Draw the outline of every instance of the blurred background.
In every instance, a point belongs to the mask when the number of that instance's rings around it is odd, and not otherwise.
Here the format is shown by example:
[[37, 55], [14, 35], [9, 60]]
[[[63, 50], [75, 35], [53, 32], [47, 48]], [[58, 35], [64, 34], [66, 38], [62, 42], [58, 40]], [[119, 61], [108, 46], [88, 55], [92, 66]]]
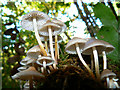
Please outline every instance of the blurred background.
[[0, 46], [1, 56], [0, 63], [2, 66], [0, 69], [0, 73], [2, 69], [1, 79], [2, 83], [2, 88], [19, 88], [19, 83], [17, 80], [13, 80], [11, 79], [11, 75], [13, 75], [18, 72], [17, 69], [20, 65], [19, 62], [26, 56], [26, 52], [33, 46], [38, 44], [34, 34], [34, 32], [25, 30], [26, 29], [22, 29], [20, 24], [22, 17], [23, 16], [29, 12], [32, 11], [36, 10], [41, 11], [47, 14], [52, 18], [55, 18], [62, 21], [66, 24], [67, 28], [66, 32], [65, 32], [59, 35], [63, 38], [63, 40], [60, 44], [61, 49], [60, 56], [61, 60], [63, 60], [67, 59], [68, 54], [67, 53], [66, 54], [64, 49], [67, 42], [74, 37], [88, 38], [93, 37], [106, 41], [113, 45], [115, 48], [115, 50], [107, 55], [108, 59], [108, 68], [114, 71], [118, 76], [120, 79], [120, 61], [119, 50], [120, 52], [119, 45], [119, 36], [120, 31], [119, 22], [120, 22], [119, 17], [120, 14], [118, 12], [120, 8], [120, 2], [116, 1], [104, 0], [106, 1], [100, 2], [98, 1], [100, 0], [83, 0], [83, 2], [79, 1], [81, 0], [76, 0], [76, 2], [71, 2], [68, 0], [63, 1], [65, 2], [58, 2], [56, 1], [52, 2], [49, 0], [45, 0], [44, 2], [36, 1], [32, 2], [32, 1], [27, 2], [24, 0], [20, 0], [13, 2], [8, 2], [5, 0], [1, 0], [0, 14], [1, 18], [0, 27], [1, 36], [0, 37]]

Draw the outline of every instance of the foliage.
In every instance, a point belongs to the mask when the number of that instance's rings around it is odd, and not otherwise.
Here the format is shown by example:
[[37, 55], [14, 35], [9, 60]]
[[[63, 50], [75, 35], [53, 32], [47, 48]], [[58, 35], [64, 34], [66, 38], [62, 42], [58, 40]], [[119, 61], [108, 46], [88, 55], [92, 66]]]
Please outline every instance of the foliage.
[[117, 62], [118, 64], [118, 61], [119, 63], [118, 58], [120, 58], [119, 53], [120, 51], [118, 51], [119, 44], [118, 43], [118, 22], [115, 17], [115, 16], [112, 11], [109, 7], [104, 5], [105, 4], [99, 3], [97, 3], [94, 7], [93, 9], [96, 17], [99, 18], [103, 25], [100, 29], [97, 34], [98, 39], [100, 39], [110, 43], [115, 47], [115, 49], [112, 53], [108, 54], [108, 57], [114, 61], [114, 63]]

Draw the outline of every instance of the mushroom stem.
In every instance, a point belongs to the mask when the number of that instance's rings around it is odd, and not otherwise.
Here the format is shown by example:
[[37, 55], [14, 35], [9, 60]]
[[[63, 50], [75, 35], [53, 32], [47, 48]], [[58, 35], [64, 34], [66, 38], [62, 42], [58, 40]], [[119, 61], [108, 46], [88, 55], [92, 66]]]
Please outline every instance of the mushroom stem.
[[102, 52], [103, 56], [103, 70], [106, 69], [107, 69], [107, 59], [105, 51]]
[[109, 89], [109, 78], [107, 76], [106, 80], [107, 86]]
[[50, 71], [51, 70], [47, 69], [47, 72], [50, 73]]
[[79, 58], [82, 63], [87, 69], [93, 78], [94, 78], [94, 75], [92, 71], [91, 70], [82, 57], [80, 49], [78, 43], [76, 43], [76, 50], [78, 54]]
[[41, 50], [44, 56], [47, 56], [47, 54], [42, 43], [40, 38], [39, 35], [37, 28], [37, 25], [36, 18], [33, 18], [33, 25], [35, 33], [36, 38], [39, 44]]
[[94, 64], [93, 55], [92, 53], [91, 58], [91, 70], [93, 71]]
[[96, 48], [97, 47], [93, 47], [93, 52], [95, 63], [95, 68], [97, 79], [100, 79], [99, 66], [98, 58], [98, 54]]
[[34, 89], [33, 88], [33, 80], [31, 78], [29, 81], [29, 86], [30, 90]]
[[45, 47], [48, 53], [48, 47], [47, 38], [45, 36]]
[[114, 84], [113, 86], [113, 80], [111, 78], [109, 81], [109, 87], [107, 88], [113, 88]]
[[51, 26], [48, 26], [49, 36], [50, 41], [49, 39], [50, 46], [50, 50], [52, 58], [55, 62], [54, 62], [53, 66], [56, 70], [56, 61], [54, 57], [53, 46], [52, 37], [52, 33]]
[[46, 71], [46, 61], [43, 61], [43, 62], [44, 74]]
[[120, 87], [116, 81], [113, 82], [117, 88], [120, 88]]
[[52, 66], [49, 66], [49, 68], [52, 72], [54, 70]]
[[[58, 44], [57, 44], [57, 35], [55, 35], [55, 59], [56, 59], [56, 61], [57, 61], [58, 58]], [[56, 63], [58, 63], [56, 62]]]
[[44, 67], [41, 67], [41, 72], [44, 73]]
[[[58, 49], [58, 59], [60, 59], [59, 54], [59, 48], [56, 48]], [[59, 47], [59, 45], [57, 41], [57, 46]]]
[[48, 53], [48, 51], [47, 40], [46, 42], [45, 40], [45, 47]]
[[20, 85], [20, 89], [22, 90], [22, 80], [19, 80]]

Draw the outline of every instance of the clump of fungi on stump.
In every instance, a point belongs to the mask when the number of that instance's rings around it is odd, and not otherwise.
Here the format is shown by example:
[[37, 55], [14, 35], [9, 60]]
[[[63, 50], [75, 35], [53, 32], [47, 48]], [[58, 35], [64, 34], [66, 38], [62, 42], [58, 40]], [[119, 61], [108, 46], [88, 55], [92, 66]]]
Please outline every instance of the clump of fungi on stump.
[[[61, 60], [59, 56], [59, 44], [58, 44], [62, 38], [58, 35], [64, 32], [67, 28], [65, 24], [61, 21], [53, 18], [51, 18], [46, 14], [42, 12], [38, 11], [33, 11], [23, 16], [21, 23], [22, 28], [23, 28], [30, 31], [34, 31], [36, 39], [37, 39], [38, 45], [34, 46], [28, 50], [29, 51], [25, 54], [27, 55], [24, 59], [20, 61], [20, 65], [24, 65], [16, 70], [20, 71], [11, 77], [14, 79], [18, 79], [20, 82], [20, 87], [21, 89], [25, 89], [30, 88], [28, 89], [33, 89], [44, 88], [42, 89], [49, 88], [55, 88], [58, 90], [66, 90], [71, 89], [75, 90], [84, 89], [100, 88], [104, 89], [111, 88], [119, 88], [119, 86], [117, 82], [117, 79], [115, 79], [116, 74], [107, 69], [107, 60], [106, 53], [108, 53], [114, 50], [114, 47], [110, 44], [102, 40], [100, 40], [93, 38], [87, 39], [76, 37], [75, 37], [68, 42], [65, 48], [66, 52], [70, 54], [74, 54], [78, 55], [79, 59], [79, 60], [85, 68], [85, 70], [81, 69], [81, 66], [66, 65], [66, 67], [64, 64], [62, 68], [59, 67], [59, 64], [58, 59]], [[98, 59], [99, 55], [103, 55], [103, 69], [102, 74], [99, 70], [99, 61]], [[84, 59], [82, 55], [91, 55], [91, 69]], [[27, 82], [23, 85], [22, 85], [21, 81], [25, 81]], [[95, 67], [95, 72], [93, 72], [94, 70], [94, 65]], [[54, 48], [54, 44], [55, 46], [55, 51]], [[77, 61], [73, 62], [76, 63]]]

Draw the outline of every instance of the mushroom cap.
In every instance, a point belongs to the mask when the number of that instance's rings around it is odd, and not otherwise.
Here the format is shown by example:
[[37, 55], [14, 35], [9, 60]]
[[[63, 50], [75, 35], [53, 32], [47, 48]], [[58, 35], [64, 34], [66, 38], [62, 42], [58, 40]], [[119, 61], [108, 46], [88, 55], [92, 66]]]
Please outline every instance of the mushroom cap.
[[109, 43], [104, 41], [103, 42], [105, 46], [106, 47], [105, 52], [108, 53], [114, 50], [116, 48]]
[[21, 66], [22, 65], [26, 65], [27, 61], [31, 59], [30, 57], [26, 56], [25, 58], [20, 61]]
[[19, 72], [27, 69], [27, 66], [23, 66], [16, 69], [19, 71]]
[[67, 31], [67, 26], [61, 21], [54, 18], [53, 18], [52, 22], [59, 25], [59, 26], [63, 28], [62, 29], [61, 33], [65, 31], [66, 29]]
[[40, 49], [39, 45], [37, 45], [28, 50], [28, 52], [26, 53], [28, 57], [32, 58], [37, 59], [39, 55], [42, 55], [42, 53]]
[[46, 22], [39, 30], [39, 34], [45, 36], [49, 36], [48, 26], [51, 26], [52, 34], [52, 36], [54, 36], [58, 34], [60, 34], [60, 33], [62, 30], [62, 28], [58, 25], [49, 20], [49, 21]]
[[76, 51], [76, 45], [74, 44], [78, 43], [80, 49], [82, 50], [87, 40], [87, 39], [80, 38], [78, 37], [74, 37], [74, 38], [70, 40], [67, 44], [65, 49], [66, 51], [67, 52], [71, 54], [77, 54]]
[[42, 56], [41, 58], [40, 56], [36, 62], [38, 64], [43, 66], [43, 61], [46, 61], [46, 66], [50, 66], [51, 65], [55, 62], [54, 61], [51, 57], [46, 56]]
[[45, 76], [39, 72], [33, 67], [29, 67], [29, 68], [23, 71], [19, 72], [12, 76], [13, 79], [28, 80], [32, 80], [30, 79], [36, 80], [44, 78]]
[[[37, 59], [33, 58], [31, 58], [27, 56], [27, 57], [23, 59], [20, 63], [21, 65], [25, 65], [29, 67], [30, 65], [31, 67], [33, 63], [35, 66], [36, 62]], [[41, 56], [40, 54], [39, 56]], [[26, 60], [26, 58], [27, 58], [27, 59]]]
[[26, 65], [31, 66], [33, 64], [35, 64], [37, 59], [35, 59], [31, 58], [31, 59], [27, 61]]
[[98, 54], [102, 54], [102, 51], [104, 51], [106, 47], [105, 46], [103, 42], [103, 40], [99, 40], [94, 38], [90, 38], [85, 44], [82, 54], [89, 55], [90, 55], [94, 52], [93, 51], [92, 47], [96, 47], [96, 49], [98, 53]]
[[32, 11], [22, 17], [21, 25], [22, 27], [23, 28], [27, 30], [33, 31], [34, 30], [33, 25], [33, 17], [36, 17], [37, 24], [38, 30], [40, 26], [41, 27], [44, 23], [46, 23], [47, 20], [50, 20], [50, 17], [46, 14], [40, 11]]
[[110, 44], [102, 40], [97, 39], [93, 38], [90, 38], [85, 44], [82, 54], [89, 55], [93, 53], [93, 51], [92, 47], [96, 47], [96, 49], [99, 55], [101, 55], [103, 51], [106, 51], [107, 53], [115, 49], [114, 48], [111, 44]]
[[102, 71], [101, 76], [101, 80], [107, 77], [112, 78], [116, 77], [116, 74], [111, 71], [112, 70], [106, 69]]

